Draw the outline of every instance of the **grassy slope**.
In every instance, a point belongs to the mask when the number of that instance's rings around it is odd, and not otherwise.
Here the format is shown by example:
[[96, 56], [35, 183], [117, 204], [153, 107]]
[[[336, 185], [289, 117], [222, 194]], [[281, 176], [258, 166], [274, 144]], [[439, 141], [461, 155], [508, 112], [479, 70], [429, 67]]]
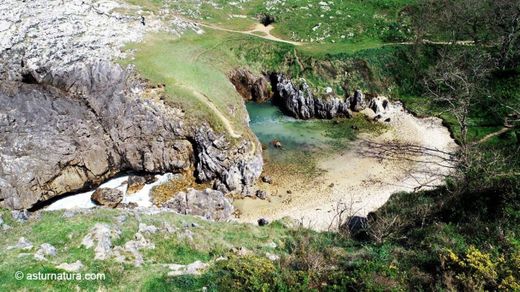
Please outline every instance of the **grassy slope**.
[[189, 18], [196, 17], [204, 21], [220, 25], [224, 27], [238, 29], [246, 29], [256, 22], [257, 16], [264, 13], [274, 16], [276, 20], [276, 27], [275, 34], [286, 39], [305, 42], [334, 43], [352, 43], [369, 40], [378, 41], [395, 40], [406, 37], [407, 33], [405, 23], [399, 21], [398, 13], [404, 6], [414, 3], [414, 0], [373, 0], [365, 1], [357, 0], [347, 1], [335, 0], [331, 1], [307, 0], [266, 1], [252, 0], [244, 1], [240, 3], [221, 0], [210, 1], [201, 5], [195, 2], [180, 0], [169, 5], [174, 9]]
[[[188, 264], [198, 260], [205, 262], [223, 256], [227, 256], [231, 247], [244, 247], [262, 256], [266, 252], [283, 253], [289, 231], [280, 224], [273, 224], [268, 227], [262, 228], [244, 224], [222, 223], [211, 223], [197, 218], [166, 213], [151, 215], [141, 214], [138, 218], [123, 211], [101, 209], [90, 213], [78, 214], [71, 218], [63, 218], [63, 212], [43, 212], [40, 219], [32, 219], [26, 223], [19, 223], [12, 220], [10, 214], [4, 210], [0, 210], [5, 222], [13, 228], [3, 234], [0, 240], [0, 289], [4, 291], [12, 291], [24, 288], [32, 290], [73, 290], [77, 287], [92, 291], [102, 288], [113, 291], [140, 290], [165, 276], [168, 269], [161, 264]], [[121, 237], [113, 242], [113, 246], [119, 246], [132, 239], [137, 230], [140, 222], [159, 227], [169, 224], [178, 230], [171, 234], [163, 230], [156, 234], [145, 236], [155, 244], [155, 249], [141, 251], [146, 261], [144, 267], [137, 268], [132, 265], [116, 263], [113, 259], [104, 261], [94, 260], [94, 251], [80, 246], [82, 239], [96, 223], [106, 223], [121, 230]], [[15, 280], [14, 275], [15, 271], [22, 271], [27, 274], [33, 272], [63, 272], [54, 267], [64, 262], [71, 263], [79, 260], [85, 265], [83, 273], [105, 273], [106, 281], [74, 281], [64, 282]], [[57, 256], [41, 262], [34, 260], [33, 255], [42, 243], [49, 243], [57, 248]], [[7, 246], [13, 246], [22, 235], [35, 245], [31, 251], [25, 251], [15, 249], [7, 250]], [[117, 217], [123, 213], [128, 219], [122, 224], [117, 223]], [[182, 237], [188, 229], [193, 233], [193, 241]], [[266, 244], [275, 242], [279, 248], [275, 250]], [[182, 289], [181, 282], [179, 286], [173, 285], [168, 290]], [[197, 222], [198, 227], [185, 227]], [[19, 255], [24, 253], [30, 253], [24, 257]]]

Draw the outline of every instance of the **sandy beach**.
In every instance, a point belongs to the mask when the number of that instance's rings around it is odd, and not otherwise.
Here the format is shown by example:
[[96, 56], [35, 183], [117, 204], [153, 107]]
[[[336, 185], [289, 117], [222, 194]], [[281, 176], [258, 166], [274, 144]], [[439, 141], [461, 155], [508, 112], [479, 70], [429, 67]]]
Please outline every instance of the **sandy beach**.
[[[268, 192], [270, 196], [269, 200], [264, 201], [252, 198], [235, 201], [235, 205], [241, 214], [238, 220], [244, 222], [256, 222], [260, 217], [272, 220], [288, 217], [298, 220], [306, 227], [319, 230], [337, 229], [335, 218], [338, 209], [346, 208], [351, 215], [364, 216], [382, 206], [392, 194], [403, 191], [411, 191], [430, 188], [443, 184], [445, 176], [452, 171], [451, 153], [455, 152], [458, 147], [439, 118], [418, 118], [407, 112], [399, 105], [394, 105], [392, 109], [385, 115], [385, 119], [390, 117], [389, 130], [378, 136], [363, 134], [345, 150], [319, 158], [317, 164], [322, 173], [312, 178], [274, 171], [270, 173], [269, 166], [264, 174], [273, 177], [273, 184], [259, 182], [257, 187]], [[369, 109], [363, 114], [374, 115]]]

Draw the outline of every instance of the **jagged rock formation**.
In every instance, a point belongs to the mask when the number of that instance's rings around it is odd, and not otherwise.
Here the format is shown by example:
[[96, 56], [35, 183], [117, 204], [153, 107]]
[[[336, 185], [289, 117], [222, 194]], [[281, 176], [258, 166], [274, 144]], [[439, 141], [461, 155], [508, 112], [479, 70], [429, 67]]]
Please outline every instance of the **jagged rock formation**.
[[125, 55], [120, 49], [124, 43], [139, 40], [147, 32], [165, 28], [174, 34], [189, 29], [198, 29], [194, 25], [176, 22], [173, 26], [162, 26], [161, 16], [147, 15], [146, 25], [142, 25], [139, 17], [123, 15], [113, 12], [113, 8], [132, 9], [109, 0], [47, 1], [26, 1], [6, 0], [0, 3], [0, 206], [16, 209], [26, 209], [51, 198], [97, 185], [121, 172], [134, 171], [142, 173], [194, 172], [201, 181], [213, 180], [219, 189], [236, 193], [249, 192], [249, 187], [260, 174], [262, 167], [261, 150], [254, 139], [242, 138], [230, 144], [225, 134], [215, 133], [205, 121], [187, 122], [188, 117], [179, 109], [166, 105], [160, 100], [142, 98], [148, 87], [131, 68], [123, 68], [112, 61]]
[[381, 114], [388, 110], [390, 106], [390, 102], [386, 98], [382, 97], [373, 97], [368, 105], [368, 109], [369, 108], [376, 114]]
[[351, 117], [353, 111], [358, 112], [364, 110], [367, 106], [364, 94], [358, 90], [354, 91], [354, 95], [346, 98], [335, 95], [329, 87], [327, 93], [321, 96], [315, 96], [306, 81], [302, 79], [297, 82], [294, 81], [284, 74], [274, 73], [256, 76], [247, 69], [237, 69], [232, 71], [229, 75], [230, 80], [238, 91], [246, 101], [253, 101], [261, 103], [270, 100], [282, 110], [286, 114], [299, 119], [310, 119], [314, 118], [323, 119], [330, 119], [338, 117]]
[[190, 189], [186, 192], [180, 192], [173, 198], [164, 204], [164, 207], [172, 209], [181, 214], [187, 214], [201, 216], [207, 219], [214, 220], [224, 220], [229, 218], [232, 214], [234, 209], [229, 200], [225, 197], [223, 193], [215, 190], [207, 189], [203, 191], [199, 191], [194, 189]]
[[38, 201], [45, 200], [92, 185], [96, 185], [122, 171], [129, 170], [152, 173], [183, 172], [196, 168], [198, 178], [202, 181], [215, 180], [217, 188], [227, 191], [248, 192], [249, 187], [261, 174], [262, 162], [255, 141], [243, 140], [235, 144], [227, 143], [225, 134], [217, 135], [209, 126], [197, 127], [184, 124], [184, 114], [179, 110], [165, 105], [161, 102], [139, 98], [139, 93], [144, 87], [138, 84], [129, 72], [116, 65], [103, 62], [90, 66], [80, 64], [70, 71], [58, 71], [49, 73], [42, 84], [26, 84], [19, 82], [0, 82], [0, 150], [0, 180], [2, 205], [17, 209], [28, 208]]
[[283, 74], [276, 74], [271, 77], [275, 91], [274, 102], [286, 113], [298, 119], [309, 119], [313, 118], [328, 119], [339, 117], [351, 117], [350, 105], [349, 101], [331, 94], [319, 98], [314, 96], [308, 85], [304, 80], [298, 85]]

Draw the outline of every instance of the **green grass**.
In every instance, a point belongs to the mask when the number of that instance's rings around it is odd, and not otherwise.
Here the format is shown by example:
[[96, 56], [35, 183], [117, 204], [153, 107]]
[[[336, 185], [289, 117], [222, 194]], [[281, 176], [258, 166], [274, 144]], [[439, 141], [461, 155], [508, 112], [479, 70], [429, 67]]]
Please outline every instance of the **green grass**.
[[[207, 262], [218, 257], [227, 255], [231, 247], [244, 247], [258, 254], [268, 251], [280, 253], [284, 252], [284, 242], [290, 231], [278, 223], [262, 228], [250, 225], [231, 223], [215, 223], [188, 216], [177, 215], [172, 213], [164, 213], [153, 215], [140, 214], [140, 222], [159, 227], [169, 224], [177, 229], [176, 233], [170, 234], [163, 230], [159, 233], [145, 236], [155, 244], [156, 248], [141, 251], [146, 261], [143, 267], [137, 268], [131, 265], [118, 263], [112, 259], [104, 261], [94, 260], [94, 252], [81, 246], [82, 239], [96, 223], [106, 223], [121, 230], [121, 237], [113, 242], [114, 246], [121, 245], [133, 238], [138, 229], [139, 223], [133, 215], [124, 211], [100, 209], [93, 212], [78, 214], [71, 218], [63, 218], [63, 212], [42, 212], [40, 219], [32, 219], [24, 224], [10, 220], [10, 214], [4, 210], [0, 210], [3, 218], [12, 228], [0, 238], [0, 291], [11, 291], [23, 289], [36, 290], [72, 290], [76, 287], [91, 291], [102, 289], [118, 291], [147, 289], [158, 275], [164, 280], [167, 269], [161, 264], [187, 264], [199, 260]], [[13, 277], [16, 271], [31, 272], [62, 272], [54, 267], [64, 262], [72, 263], [79, 259], [85, 266], [83, 273], [105, 273], [107, 278], [103, 281], [64, 282], [17, 280]], [[39, 262], [33, 259], [33, 255], [41, 243], [49, 243], [57, 247], [57, 257], [48, 257], [48, 261]], [[23, 236], [32, 242], [34, 247], [28, 256], [18, 257], [24, 252], [16, 249], [7, 250], [7, 246], [15, 245], [18, 239]], [[187, 228], [193, 232], [193, 240], [186, 239], [182, 235]], [[116, 218], [125, 213], [128, 219], [122, 224], [118, 224]], [[279, 246], [275, 252], [266, 246], [271, 242], [276, 242]], [[185, 228], [192, 223], [198, 223], [198, 227]]]
[[208, 120], [215, 129], [223, 130], [223, 122], [208, 105], [204, 99], [193, 93], [196, 91], [211, 101], [218, 111], [231, 121], [231, 125], [238, 133], [245, 130], [245, 119], [246, 113], [242, 105], [242, 99], [227, 78], [225, 73], [234, 66], [234, 59], [228, 52], [218, 49], [230, 37], [223, 33], [216, 32], [211, 35], [200, 36], [195, 34], [187, 34], [180, 38], [165, 34], [159, 34], [151, 35], [141, 43], [129, 45], [128, 49], [135, 50], [135, 58], [124, 62], [134, 64], [142, 75], [156, 84], [166, 84], [165, 90], [168, 96], [167, 102], [171, 103], [182, 108], [194, 120]]
[[[171, 8], [190, 18], [200, 19], [205, 22], [219, 25], [223, 27], [237, 29], [245, 29], [258, 22], [257, 16], [264, 13], [274, 16], [276, 20], [274, 33], [283, 38], [302, 42], [317, 43], [355, 43], [370, 40], [396, 41], [405, 39], [409, 36], [406, 20], [399, 17], [399, 12], [408, 5], [415, 3], [415, 0], [370, 0], [366, 1], [358, 0], [347, 1], [335, 0], [331, 1], [309, 0], [264, 1], [256, 0], [251, 0], [240, 3], [218, 0], [211, 1], [216, 5], [207, 2], [201, 4], [196, 2], [181, 0], [169, 4]], [[320, 5], [325, 2], [329, 5]], [[150, 1], [138, 1], [147, 3]]]

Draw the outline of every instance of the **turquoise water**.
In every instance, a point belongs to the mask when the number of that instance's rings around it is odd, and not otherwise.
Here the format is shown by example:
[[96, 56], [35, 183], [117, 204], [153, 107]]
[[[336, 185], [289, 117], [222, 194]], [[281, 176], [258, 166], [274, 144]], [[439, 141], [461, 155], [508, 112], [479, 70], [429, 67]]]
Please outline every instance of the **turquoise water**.
[[[300, 152], [304, 155], [321, 152], [331, 148], [329, 147], [342, 138], [333, 137], [331, 134], [335, 127], [343, 126], [330, 121], [324, 120], [311, 120], [307, 121], [299, 120], [286, 116], [276, 107], [269, 103], [260, 104], [249, 102], [246, 106], [250, 116], [250, 127], [257, 136], [264, 147], [266, 155], [272, 158], [276, 158], [279, 154], [284, 153], [284, 155], [291, 153]], [[283, 150], [277, 149], [271, 143], [274, 139], [281, 142], [283, 146]]]

